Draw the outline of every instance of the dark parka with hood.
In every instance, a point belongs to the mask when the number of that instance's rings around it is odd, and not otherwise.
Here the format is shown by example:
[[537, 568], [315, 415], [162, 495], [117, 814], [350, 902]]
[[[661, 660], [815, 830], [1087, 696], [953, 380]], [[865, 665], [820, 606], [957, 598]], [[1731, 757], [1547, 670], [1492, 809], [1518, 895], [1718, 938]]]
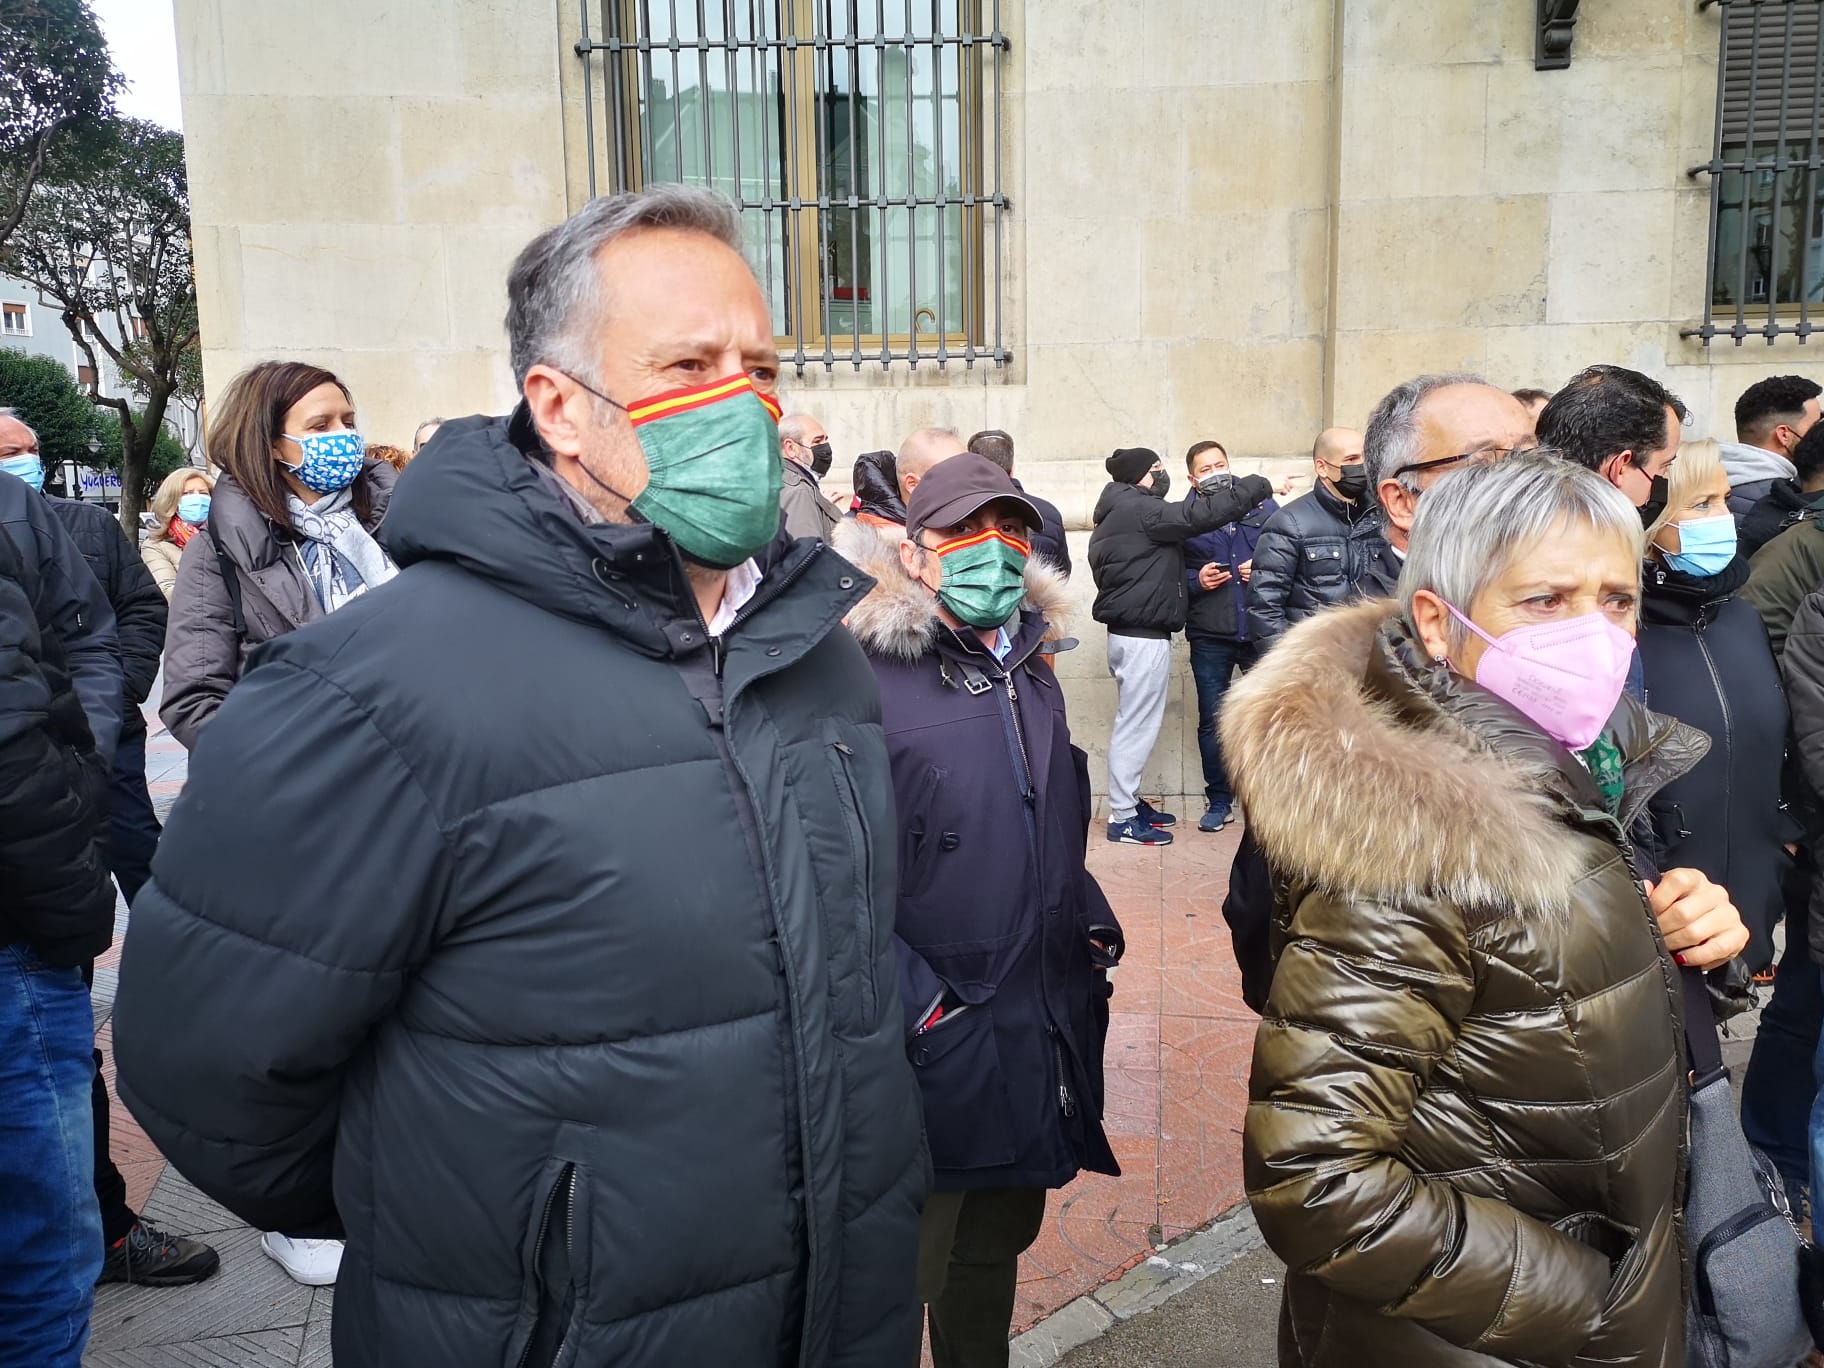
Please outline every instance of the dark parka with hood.
[[[1682, 1368], [1685, 1294], [1677, 1220], [1686, 1102], [1680, 983], [1628, 859], [1622, 830], [1577, 759], [1505, 703], [1428, 660], [1392, 604], [1372, 602], [1327, 613], [1296, 628], [1230, 694], [1221, 724], [1239, 795], [1280, 887], [1278, 967], [1255, 1046], [1244, 1145], [1245, 1185], [1264, 1234], [1288, 1266], [1280, 1354], [1287, 1368], [1487, 1368], [1492, 1363]], [[1704, 754], [1705, 737], [1624, 698], [1610, 727], [1625, 761], [1621, 824]]]
[[[160, 715], [169, 730], [188, 750], [241, 676], [255, 647], [326, 616], [304, 569], [295, 537], [266, 518], [230, 475], [224, 474], [214, 487], [208, 520], [185, 547], [170, 605]], [[386, 461], [369, 459], [357, 478], [355, 501], [365, 527], [373, 533], [386, 514], [397, 474]], [[225, 557], [232, 567], [232, 583], [222, 562]]]
[[401, 575], [264, 649], [204, 733], [129, 933], [117, 1014], [122, 1098], [183, 1174], [259, 1229], [347, 1232], [333, 1331], [339, 1368], [736, 1364], [761, 1368], [912, 1368], [919, 1350], [915, 1231], [928, 1168], [894, 971], [892, 796], [873, 672], [840, 620], [867, 588], [854, 569], [817, 542], [781, 539], [762, 557], [764, 580], [732, 628], [711, 645], [674, 543], [653, 525], [586, 525], [545, 470], [524, 408], [514, 419], [446, 423], [433, 457], [407, 470], [382, 535]]
[[[1063, 691], [1046, 656], [1063, 630], [1064, 582], [1060, 572], [1036, 558], [1027, 562], [1027, 602], [1005, 628], [1013, 644], [1001, 663], [971, 633], [959, 634], [940, 621], [933, 597], [869, 529], [850, 523], [839, 529], [837, 546], [879, 582], [847, 620], [878, 675], [897, 809], [900, 877], [896, 926], [904, 1036], [921, 1088], [937, 1188], [1061, 1187], [1080, 1171], [1119, 1172], [1103, 1131], [1103, 1059], [1111, 985], [1092, 959], [1091, 936], [1119, 945], [1119, 925], [1084, 861], [1091, 806], [1086, 757], [1070, 741]], [[922, 1034], [914, 1033], [940, 999], [962, 1004]]]

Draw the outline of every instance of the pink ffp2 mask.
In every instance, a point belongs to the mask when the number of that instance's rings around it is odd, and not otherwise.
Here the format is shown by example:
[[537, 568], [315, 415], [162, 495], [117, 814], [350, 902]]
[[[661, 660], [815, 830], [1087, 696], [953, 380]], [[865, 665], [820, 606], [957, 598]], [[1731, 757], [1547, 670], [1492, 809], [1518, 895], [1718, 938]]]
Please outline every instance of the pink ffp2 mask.
[[1574, 752], [1584, 750], [1600, 736], [1624, 690], [1635, 647], [1634, 638], [1599, 611], [1572, 619], [1516, 628], [1494, 639], [1455, 607], [1445, 603], [1452, 615], [1489, 645], [1478, 666], [1475, 682], [1529, 718], [1548, 734]]

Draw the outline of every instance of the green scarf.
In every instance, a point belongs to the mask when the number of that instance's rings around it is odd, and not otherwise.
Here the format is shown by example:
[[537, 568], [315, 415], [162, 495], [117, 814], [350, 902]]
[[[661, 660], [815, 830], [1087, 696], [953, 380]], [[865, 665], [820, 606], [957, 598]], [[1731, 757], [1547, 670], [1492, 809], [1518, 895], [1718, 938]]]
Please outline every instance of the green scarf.
[[1606, 731], [1592, 745], [1577, 753], [1587, 767], [1599, 791], [1605, 810], [1611, 815], [1617, 815], [1624, 790], [1622, 753]]

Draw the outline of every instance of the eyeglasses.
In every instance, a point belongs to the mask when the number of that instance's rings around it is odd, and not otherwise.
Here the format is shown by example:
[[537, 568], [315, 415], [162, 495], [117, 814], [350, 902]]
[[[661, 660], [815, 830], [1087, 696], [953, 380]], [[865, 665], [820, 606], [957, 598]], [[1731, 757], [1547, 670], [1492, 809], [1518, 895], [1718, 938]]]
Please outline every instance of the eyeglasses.
[[1386, 478], [1395, 479], [1409, 473], [1445, 469], [1473, 459], [1493, 459], [1507, 456], [1523, 451], [1535, 450], [1536, 446], [1503, 448], [1495, 447], [1484, 447], [1431, 461], [1410, 463], [1396, 469]]

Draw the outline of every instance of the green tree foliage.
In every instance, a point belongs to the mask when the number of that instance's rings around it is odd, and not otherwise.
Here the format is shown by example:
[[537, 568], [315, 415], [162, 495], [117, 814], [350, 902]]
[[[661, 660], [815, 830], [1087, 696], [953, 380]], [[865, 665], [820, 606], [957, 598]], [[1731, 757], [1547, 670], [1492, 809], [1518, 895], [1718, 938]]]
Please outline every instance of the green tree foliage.
[[12, 239], [0, 249], [0, 269], [30, 283], [58, 307], [63, 321], [97, 377], [105, 354], [138, 402], [90, 389], [90, 402], [116, 413], [123, 487], [121, 518], [128, 527], [135, 525], [167, 407], [196, 385], [197, 305], [190, 243], [190, 215], [182, 136], [147, 122], [110, 117], [96, 133], [56, 155]]
[[66, 367], [51, 358], [30, 355], [0, 346], [0, 406], [17, 409], [22, 420], [38, 434], [42, 459], [48, 471], [69, 460], [87, 464], [92, 460], [88, 445], [96, 430], [96, 411]]
[[0, 246], [4, 245], [20, 221], [55, 148], [111, 112], [121, 79], [112, 66], [103, 34], [86, 0], [0, 0]]
[[[173, 471], [190, 463], [183, 443], [168, 426], [160, 425], [149, 460], [147, 472], [137, 492], [140, 506], [147, 504], [159, 483]], [[83, 460], [100, 468], [121, 471], [123, 446], [120, 434], [121, 417], [110, 409], [94, 413], [95, 429], [100, 445], [99, 454], [90, 459], [85, 448]], [[130, 419], [136, 426], [143, 421], [143, 414], [135, 412]], [[126, 481], [123, 474], [123, 510], [126, 502]]]

